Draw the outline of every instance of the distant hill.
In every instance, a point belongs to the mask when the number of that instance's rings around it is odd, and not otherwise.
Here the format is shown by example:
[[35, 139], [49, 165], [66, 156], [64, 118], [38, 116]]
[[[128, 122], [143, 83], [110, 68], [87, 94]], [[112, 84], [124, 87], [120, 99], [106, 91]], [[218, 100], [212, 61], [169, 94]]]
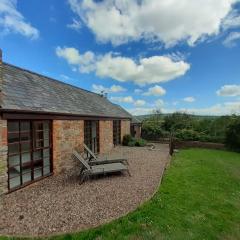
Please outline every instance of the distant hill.
[[[214, 116], [196, 115], [188, 114], [194, 118], [201, 119], [214, 119], [220, 117], [218, 116]], [[147, 114], [145, 115], [138, 115], [133, 117], [135, 117], [139, 120], [142, 121], [146, 119], [155, 115], [156, 114]], [[163, 119], [165, 116], [169, 116], [172, 114], [170, 113], [161, 113], [160, 115]]]

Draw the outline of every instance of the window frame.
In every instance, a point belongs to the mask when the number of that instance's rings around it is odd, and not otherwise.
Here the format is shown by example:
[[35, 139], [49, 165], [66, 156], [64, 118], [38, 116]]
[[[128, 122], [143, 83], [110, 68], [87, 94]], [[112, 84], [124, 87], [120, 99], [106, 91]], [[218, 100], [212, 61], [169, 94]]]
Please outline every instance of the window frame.
[[121, 120], [113, 120], [113, 144], [114, 146], [121, 145]]
[[[42, 121], [36, 120], [26, 119], [22, 120], [16, 119], [17, 120], [10, 119], [12, 120], [8, 120], [7, 137], [9, 141], [9, 135], [14, 134], [18, 135], [18, 141], [12, 142], [10, 144], [8, 140], [7, 166], [8, 180], [8, 191], [11, 192], [49, 176], [53, 174], [53, 149], [52, 142], [53, 144], [52, 133], [52, 120], [40, 120]], [[48, 136], [49, 142], [48, 147], [44, 147], [39, 148], [35, 148], [35, 129], [34, 124], [41, 122], [44, 127], [44, 122], [48, 124]], [[35, 177], [36, 166], [34, 169], [34, 166], [38, 161], [41, 162], [41, 177]], [[43, 153], [45, 149], [49, 149], [49, 161], [48, 165], [44, 166], [44, 161], [45, 159]], [[42, 157], [36, 161], [33, 157], [33, 153], [38, 150], [42, 150]], [[18, 122], [18, 127], [17, 131], [10, 131], [9, 126], [11, 122]], [[17, 178], [20, 177], [19, 185], [12, 187], [10, 183], [11, 179]], [[10, 153], [9, 150], [9, 145], [18, 145], [18, 152]], [[10, 158], [18, 155], [18, 163], [14, 165], [10, 164]], [[19, 170], [18, 176], [10, 177], [10, 170], [16, 170], [18, 168]], [[22, 143], [29, 143], [29, 151], [22, 151]], [[23, 160], [23, 154], [29, 153], [30, 160], [24, 163]], [[30, 171], [30, 180], [26, 182], [22, 180]], [[21, 140], [23, 134], [27, 134], [29, 136], [29, 140]], [[25, 129], [26, 125], [22, 124], [24, 122], [29, 122], [29, 130], [21, 130]], [[50, 167], [50, 172], [44, 175], [44, 170], [46, 167]], [[25, 173], [24, 170], [25, 166], [29, 168]], [[43, 142], [44, 140], [44, 134], [43, 136]], [[41, 131], [44, 132], [44, 129]]]

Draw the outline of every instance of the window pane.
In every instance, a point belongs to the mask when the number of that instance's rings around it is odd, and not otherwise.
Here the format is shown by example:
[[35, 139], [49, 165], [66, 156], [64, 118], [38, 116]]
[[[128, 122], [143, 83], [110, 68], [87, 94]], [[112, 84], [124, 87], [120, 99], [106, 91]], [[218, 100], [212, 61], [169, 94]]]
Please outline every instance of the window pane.
[[19, 130], [19, 122], [16, 121], [16, 122], [9, 121], [8, 124], [8, 132], [18, 132]]
[[37, 140], [39, 140], [43, 139], [43, 131], [39, 131], [41, 132], [36, 132], [35, 135]]
[[50, 166], [46, 166], [48, 167], [44, 167], [43, 172], [44, 175], [46, 175], [50, 173]]
[[34, 179], [41, 177], [42, 177], [42, 168], [34, 168]]
[[30, 142], [22, 142], [21, 145], [21, 152], [29, 152], [31, 150], [31, 146]]
[[20, 186], [21, 182], [20, 180], [20, 176], [18, 176], [9, 180], [10, 188], [11, 189], [15, 187], [16, 187]]
[[9, 154], [14, 154], [19, 153], [19, 144], [17, 143], [13, 143], [15, 144], [9, 144], [8, 147]]
[[20, 123], [21, 131], [30, 131], [30, 122], [28, 121], [23, 121]]
[[50, 156], [50, 149], [44, 149], [43, 152], [43, 157], [45, 158]]
[[8, 133], [8, 143], [20, 142], [19, 141], [19, 133]]
[[43, 123], [42, 122], [38, 122], [36, 123], [35, 121], [35, 129], [38, 130], [43, 130]]
[[49, 121], [45, 121], [43, 125], [44, 130], [48, 130], [49, 128]]
[[9, 156], [8, 160], [9, 158], [9, 167], [11, 167], [15, 165], [20, 165], [20, 155], [15, 155], [17, 156]]
[[35, 147], [38, 148], [43, 148], [43, 140], [36, 140]]
[[30, 141], [30, 132], [25, 132], [27, 133], [21, 133], [21, 141]]
[[44, 139], [44, 147], [49, 147], [49, 139]]
[[26, 163], [22, 163], [22, 174], [29, 172], [31, 172], [31, 162], [24, 162]]
[[43, 158], [42, 150], [38, 150], [40, 151], [35, 151], [33, 154], [33, 158], [34, 160], [38, 160]]
[[31, 153], [29, 152], [25, 152], [27, 153], [23, 153], [21, 154], [22, 160], [22, 164], [26, 163], [31, 162]]
[[44, 159], [44, 166], [46, 166], [50, 165], [50, 159], [51, 158], [47, 157], [45, 158]]
[[25, 171], [23, 175], [22, 174], [22, 178], [23, 184], [28, 182], [31, 181], [31, 172], [29, 171]]
[[9, 170], [9, 178], [13, 178], [19, 175], [20, 173], [20, 166], [13, 166], [15, 167], [11, 167]]

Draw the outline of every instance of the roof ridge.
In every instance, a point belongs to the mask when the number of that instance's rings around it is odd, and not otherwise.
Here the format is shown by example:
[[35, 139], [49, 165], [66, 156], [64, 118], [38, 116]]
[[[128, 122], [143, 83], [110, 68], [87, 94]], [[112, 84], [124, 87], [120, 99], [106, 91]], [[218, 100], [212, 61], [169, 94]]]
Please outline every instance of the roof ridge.
[[[51, 81], [52, 81], [65, 85], [67, 85], [74, 88], [85, 91], [86, 92], [88, 92], [99, 96], [100, 98], [101, 96], [101, 95], [97, 93], [91, 91], [77, 86], [69, 84], [70, 83], [66, 83], [51, 77], [46, 76], [42, 74], [29, 70], [15, 65], [5, 62], [2, 63], [11, 67], [14, 67], [21, 70], [28, 72], [32, 74], [38, 75], [38, 76], [46, 78], [50, 80]], [[109, 101], [108, 98], [107, 100]]]

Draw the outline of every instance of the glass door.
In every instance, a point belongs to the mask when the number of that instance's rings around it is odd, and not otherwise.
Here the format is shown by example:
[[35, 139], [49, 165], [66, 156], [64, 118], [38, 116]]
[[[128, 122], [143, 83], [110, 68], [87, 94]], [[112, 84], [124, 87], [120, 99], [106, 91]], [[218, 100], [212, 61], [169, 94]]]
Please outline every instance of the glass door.
[[122, 144], [121, 143], [121, 121], [119, 120], [113, 120], [113, 142], [114, 146]]
[[8, 121], [8, 167], [9, 189], [11, 190], [19, 187], [47, 175], [51, 173], [51, 131], [50, 132], [51, 122], [49, 121], [38, 121], [22, 120], [20, 121]]
[[93, 121], [88, 120], [84, 121], [84, 142], [94, 153], [98, 153], [99, 151], [99, 121]]

